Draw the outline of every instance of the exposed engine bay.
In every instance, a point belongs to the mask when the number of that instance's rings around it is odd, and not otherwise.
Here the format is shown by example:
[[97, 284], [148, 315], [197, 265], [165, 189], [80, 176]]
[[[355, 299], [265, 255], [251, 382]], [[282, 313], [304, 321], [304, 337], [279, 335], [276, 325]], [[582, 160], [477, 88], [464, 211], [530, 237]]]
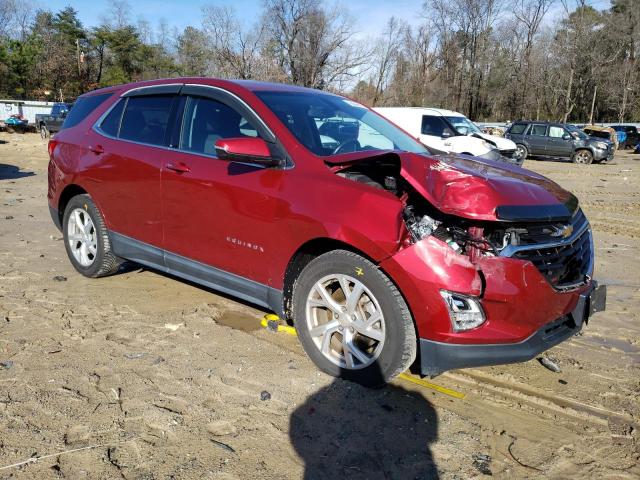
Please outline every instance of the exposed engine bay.
[[[585, 230], [587, 220], [579, 209], [570, 221], [517, 222], [493, 221], [481, 221], [445, 214], [436, 208], [404, 178], [398, 161], [392, 155], [368, 159], [342, 168], [334, 168], [335, 173], [343, 178], [386, 190], [396, 196], [403, 203], [402, 216], [407, 230], [401, 245], [407, 246], [431, 236], [447, 244], [455, 253], [465, 255], [474, 263], [478, 258], [505, 255], [531, 261], [553, 284], [563, 288], [586, 280], [590, 270], [588, 259], [590, 255], [590, 233]], [[574, 229], [586, 232], [569, 245], [561, 248], [548, 247], [573, 234]], [[506, 247], [520, 247], [537, 246], [532, 249]]]

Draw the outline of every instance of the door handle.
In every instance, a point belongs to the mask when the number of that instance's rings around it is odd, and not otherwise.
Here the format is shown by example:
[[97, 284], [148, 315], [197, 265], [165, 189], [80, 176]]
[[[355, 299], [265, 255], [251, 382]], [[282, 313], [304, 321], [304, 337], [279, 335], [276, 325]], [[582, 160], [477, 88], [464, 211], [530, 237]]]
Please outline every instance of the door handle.
[[90, 151], [96, 154], [96, 155], [104, 153], [104, 148], [100, 145], [93, 145], [95, 146], [90, 146], [88, 147]]
[[171, 163], [166, 165], [166, 168], [173, 171], [177, 173], [185, 173], [190, 172], [190, 168], [185, 164], [181, 162], [177, 164], [173, 164]]

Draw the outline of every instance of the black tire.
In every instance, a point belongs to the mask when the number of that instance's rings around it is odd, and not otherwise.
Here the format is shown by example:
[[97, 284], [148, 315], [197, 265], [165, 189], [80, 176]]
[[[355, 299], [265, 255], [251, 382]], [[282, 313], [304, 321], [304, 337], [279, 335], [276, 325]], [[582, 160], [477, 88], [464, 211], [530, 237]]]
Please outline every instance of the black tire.
[[[83, 275], [87, 277], [94, 278], [106, 276], [116, 273], [124, 260], [112, 253], [108, 232], [103, 217], [89, 195], [83, 194], [74, 197], [70, 199], [66, 206], [63, 218], [62, 226], [65, 248], [70, 261], [76, 270]], [[69, 223], [72, 211], [80, 209], [87, 213], [93, 223], [97, 248], [96, 253], [91, 264], [85, 267], [75, 258], [71, 250], [71, 245], [69, 239]]]
[[527, 158], [529, 154], [528, 150], [526, 146], [522, 144], [516, 144], [516, 151], [514, 154], [513, 158], [517, 163], [520, 167], [521, 166]]
[[42, 139], [46, 139], [50, 137], [50, 133], [46, 126], [47, 125], [41, 125], [40, 128], [40, 134]]
[[572, 157], [572, 161], [577, 164], [588, 165], [593, 162], [593, 155], [590, 150], [585, 149], [581, 149], [574, 152]]
[[[293, 310], [294, 322], [301, 344], [312, 361], [325, 373], [359, 383], [371, 387], [381, 386], [409, 368], [416, 357], [417, 341], [415, 329], [411, 314], [403, 297], [390, 279], [371, 262], [357, 254], [343, 250], [335, 250], [319, 256], [310, 262], [302, 271], [295, 282], [293, 290]], [[315, 344], [307, 326], [306, 309], [307, 299], [316, 282], [326, 276], [335, 274], [355, 276], [371, 293], [376, 299], [384, 316], [385, 328], [384, 343], [377, 359], [370, 365], [360, 369], [344, 368], [328, 359]]]

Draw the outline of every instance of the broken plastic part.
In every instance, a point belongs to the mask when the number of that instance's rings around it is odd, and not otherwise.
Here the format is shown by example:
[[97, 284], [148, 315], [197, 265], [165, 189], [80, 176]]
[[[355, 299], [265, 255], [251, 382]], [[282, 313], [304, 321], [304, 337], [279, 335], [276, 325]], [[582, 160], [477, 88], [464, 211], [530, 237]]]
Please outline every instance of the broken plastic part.
[[484, 323], [486, 319], [482, 308], [478, 300], [468, 296], [444, 290], [441, 290], [440, 293], [446, 304], [453, 330], [457, 332], [469, 330], [477, 327]]

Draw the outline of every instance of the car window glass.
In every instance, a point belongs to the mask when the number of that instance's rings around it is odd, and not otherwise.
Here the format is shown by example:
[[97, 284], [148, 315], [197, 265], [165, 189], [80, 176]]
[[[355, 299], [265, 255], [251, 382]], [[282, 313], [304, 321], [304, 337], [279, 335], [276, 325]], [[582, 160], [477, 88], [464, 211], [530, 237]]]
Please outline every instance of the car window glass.
[[381, 150], [401, 150], [419, 153], [427, 153], [425, 147], [381, 116], [354, 101], [335, 95], [324, 93], [257, 91], [258, 96], [305, 148], [317, 155], [328, 156], [360, 151]]
[[442, 136], [445, 130], [450, 131], [442, 119], [438, 117], [430, 115], [423, 115], [422, 120], [422, 124], [421, 133], [425, 135], [440, 137]]
[[154, 145], [164, 145], [168, 122], [174, 95], [149, 95], [151, 96], [129, 97], [126, 106], [122, 119], [119, 134], [119, 138]]
[[522, 134], [524, 131], [526, 127], [526, 124], [514, 124], [509, 131], [510, 134]]
[[532, 125], [529, 135], [539, 136], [545, 136], [547, 128], [546, 125]]
[[185, 109], [180, 144], [180, 149], [211, 155], [216, 155], [215, 144], [217, 140], [228, 138], [258, 137], [259, 135], [254, 125], [228, 105], [212, 99], [199, 97], [189, 97]]
[[122, 114], [126, 100], [120, 100], [111, 110], [100, 125], [100, 129], [105, 133], [110, 136], [117, 137], [119, 133], [120, 125]]
[[565, 131], [562, 127], [554, 126], [549, 126], [549, 131], [548, 136], [554, 138], [562, 138], [565, 132]]
[[68, 113], [60, 129], [67, 129], [75, 126], [81, 122], [92, 112], [108, 98], [113, 94], [111, 93], [105, 93], [107, 94], [92, 95], [84, 97], [80, 97], [75, 103], [72, 109]]

